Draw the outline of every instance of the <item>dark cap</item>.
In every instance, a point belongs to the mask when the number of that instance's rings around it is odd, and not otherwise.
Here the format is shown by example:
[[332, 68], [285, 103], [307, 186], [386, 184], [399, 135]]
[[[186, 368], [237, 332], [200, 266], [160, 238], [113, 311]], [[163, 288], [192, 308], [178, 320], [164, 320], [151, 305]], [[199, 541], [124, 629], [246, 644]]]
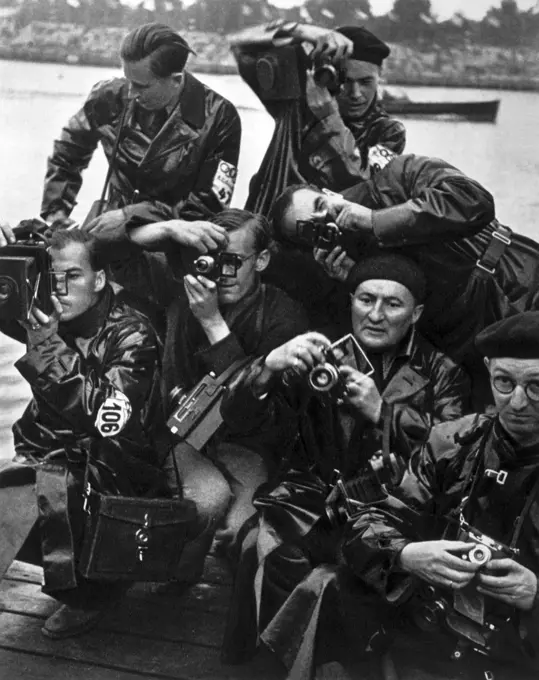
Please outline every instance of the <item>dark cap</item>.
[[413, 260], [399, 254], [387, 253], [382, 253], [362, 259], [355, 265], [350, 274], [348, 281], [350, 290], [354, 293], [362, 282], [375, 279], [395, 281], [408, 289], [418, 304], [423, 302], [426, 292], [426, 280], [423, 271]]
[[480, 353], [488, 358], [539, 359], [539, 311], [527, 311], [509, 317], [488, 326], [477, 335], [475, 342], [477, 348]]
[[380, 67], [383, 61], [390, 53], [390, 47], [365, 28], [357, 26], [342, 26], [336, 30], [353, 42], [353, 52], [350, 58], [361, 61], [372, 63]]

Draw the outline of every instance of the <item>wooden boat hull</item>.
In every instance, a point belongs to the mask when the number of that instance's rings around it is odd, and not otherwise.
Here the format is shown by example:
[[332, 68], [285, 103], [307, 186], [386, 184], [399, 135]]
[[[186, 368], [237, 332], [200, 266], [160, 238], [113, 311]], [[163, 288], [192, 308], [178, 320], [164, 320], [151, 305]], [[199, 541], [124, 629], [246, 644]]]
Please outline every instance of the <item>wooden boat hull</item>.
[[449, 102], [423, 102], [394, 99], [383, 99], [383, 107], [390, 115], [415, 116], [447, 116], [463, 118], [473, 121], [495, 123], [498, 112], [500, 100]]

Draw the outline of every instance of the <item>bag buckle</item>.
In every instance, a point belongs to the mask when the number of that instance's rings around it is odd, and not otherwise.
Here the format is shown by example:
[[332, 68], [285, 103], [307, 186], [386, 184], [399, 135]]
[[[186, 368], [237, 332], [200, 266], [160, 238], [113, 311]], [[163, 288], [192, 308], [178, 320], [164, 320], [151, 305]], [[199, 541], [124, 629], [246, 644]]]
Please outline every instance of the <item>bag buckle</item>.
[[135, 540], [137, 544], [138, 556], [139, 562], [143, 562], [145, 555], [145, 551], [147, 551], [150, 541], [150, 535], [149, 531], [150, 526], [149, 521], [149, 514], [145, 512], [144, 519], [144, 523], [141, 528], [138, 529], [135, 534]]
[[503, 470], [498, 471], [491, 469], [485, 469], [484, 476], [488, 478], [494, 478], [496, 482], [501, 485], [505, 484], [508, 475], [507, 471]]
[[89, 482], [87, 482], [84, 491], [83, 511], [90, 515], [89, 501], [91, 493], [91, 486]]

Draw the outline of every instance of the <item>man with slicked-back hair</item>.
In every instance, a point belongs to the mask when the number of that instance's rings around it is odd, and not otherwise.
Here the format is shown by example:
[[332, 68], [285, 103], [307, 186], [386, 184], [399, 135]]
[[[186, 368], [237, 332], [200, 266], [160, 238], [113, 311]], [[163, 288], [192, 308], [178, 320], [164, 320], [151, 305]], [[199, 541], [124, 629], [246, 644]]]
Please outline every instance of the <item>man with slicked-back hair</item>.
[[175, 227], [180, 233], [188, 221], [190, 231], [202, 237], [209, 228], [206, 218], [228, 207], [234, 190], [241, 135], [241, 124], [235, 106], [199, 81], [184, 68], [191, 49], [184, 38], [171, 28], [160, 23], [148, 23], [133, 30], [125, 37], [120, 50], [125, 77], [99, 82], [94, 86], [82, 108], [68, 122], [55, 142], [53, 152], [48, 161], [42, 205], [42, 215], [49, 223], [67, 218], [73, 209], [82, 181], [82, 172], [88, 165], [99, 142], [112, 168], [105, 212], [88, 225], [90, 231], [110, 231], [121, 239], [126, 222], [141, 224], [164, 220], [175, 220]]

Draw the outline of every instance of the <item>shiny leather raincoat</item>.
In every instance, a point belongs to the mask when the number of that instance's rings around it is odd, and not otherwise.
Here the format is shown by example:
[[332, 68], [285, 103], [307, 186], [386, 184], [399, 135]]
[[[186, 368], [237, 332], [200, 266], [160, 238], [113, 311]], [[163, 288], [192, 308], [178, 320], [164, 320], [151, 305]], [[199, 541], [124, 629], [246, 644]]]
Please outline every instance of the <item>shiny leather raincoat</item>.
[[[199, 219], [218, 212], [229, 205], [236, 176], [241, 136], [241, 123], [235, 107], [186, 71], [184, 86], [178, 103], [169, 114], [163, 126], [154, 138], [150, 140], [136, 122], [135, 103], [128, 98], [129, 83], [124, 77], [96, 83], [81, 110], [71, 118], [54, 144], [54, 150], [48, 161], [41, 212], [43, 216], [62, 208], [69, 214], [73, 208], [82, 182], [82, 172], [88, 165], [99, 142], [110, 162], [124, 107], [129, 106], [126, 122], [113, 166], [108, 209], [124, 208], [126, 219], [132, 218], [147, 222], [176, 218]], [[228, 174], [226, 181], [219, 174], [219, 165], [223, 161], [222, 171]]]
[[[373, 234], [365, 240], [360, 240], [355, 257], [359, 257], [370, 249], [396, 248], [419, 263], [426, 275], [429, 293], [419, 327], [427, 338], [458, 362], [469, 356], [476, 361], [473, 345], [475, 335], [487, 325], [517, 312], [539, 308], [539, 244], [500, 225], [494, 218], [494, 200], [485, 188], [442, 160], [412, 155], [397, 156], [368, 181], [359, 184], [343, 193], [346, 198], [373, 210]], [[502, 242], [493, 234], [501, 229], [511, 242], [498, 250], [496, 257], [483, 262], [483, 256], [492, 243], [501, 246]], [[353, 287], [353, 271], [349, 281]]]
[[[311, 541], [311, 532], [324, 515], [324, 505], [337, 467], [347, 480], [356, 477], [365, 467], [370, 457], [382, 447], [382, 428], [368, 423], [355, 412], [337, 404], [329, 398], [316, 396], [301, 385], [291, 386], [283, 391], [276, 388], [268, 401], [255, 399], [252, 389], [259, 368], [257, 363], [225, 401], [223, 414], [229, 427], [241, 430], [252, 428], [262, 437], [275, 438], [272, 445], [291, 449], [286, 470], [275, 488], [260, 491], [254, 501], [259, 513], [259, 527], [246, 539], [224, 649], [225, 658], [235, 662], [251, 652], [256, 642], [256, 632], [290, 669], [297, 663], [292, 650], [300, 638], [312, 646], [316, 629], [307, 625], [315, 608], [316, 594], [310, 593], [312, 606], [288, 612], [286, 603], [278, 612], [276, 604], [281, 596], [283, 600], [298, 584], [292, 575], [281, 575], [283, 582], [290, 579], [287, 585], [279, 584], [280, 596], [275, 596], [275, 583], [266, 582], [267, 558], [282, 545], [295, 546], [302, 552]], [[469, 384], [464, 372], [415, 333], [400, 351], [394, 371], [384, 383], [375, 372], [375, 378], [390, 418], [391, 450], [406, 461], [412, 450], [425, 440], [432, 424], [461, 417], [466, 410]], [[321, 550], [318, 544], [310, 553], [309, 561], [301, 560], [306, 564], [304, 576], [316, 567]], [[305, 678], [311, 677], [312, 669], [302, 655]], [[290, 617], [295, 619], [291, 627], [281, 624]], [[322, 548], [323, 561], [329, 561], [326, 548]]]
[[[38, 516], [44, 569], [44, 589], [51, 594], [75, 588], [82, 577], [76, 572], [76, 561], [81, 545], [84, 521], [82, 492], [86, 460], [91, 456], [89, 481], [95, 490], [130, 495], [144, 494], [151, 486], [158, 488], [160, 481], [159, 466], [169, 450], [157, 440], [159, 424], [163, 422], [159, 387], [160, 365], [158, 342], [147, 317], [129, 306], [107, 286], [96, 305], [75, 320], [59, 325], [58, 333], [30, 349], [16, 362], [16, 367], [32, 389], [33, 399], [13, 428], [16, 456], [0, 470], [0, 505], [2, 509], [2, 532], [0, 536], [0, 578], [14, 558]], [[124, 406], [121, 413], [128, 418], [117, 432], [104, 424], [103, 409], [111, 399]], [[11, 490], [25, 501], [15, 512], [8, 499]], [[16, 339], [26, 342], [26, 334], [2, 328]]]
[[[357, 576], [379, 593], [383, 601], [405, 606], [418, 582], [395, 566], [395, 557], [411, 541], [439, 539], [448, 525], [447, 516], [457, 517], [464, 498], [470, 495], [462, 510], [465, 518], [473, 527], [497, 541], [509, 546], [515, 533], [516, 520], [523, 512], [527, 497], [535, 493], [515, 542], [520, 552], [515, 559], [539, 576], [539, 500], [536, 483], [539, 473], [539, 446], [519, 449], [507, 435], [497, 419], [484, 416], [467, 416], [454, 422], [441, 424], [433, 429], [427, 444], [423, 447], [398, 488], [384, 500], [359, 512], [348, 528], [343, 550], [346, 562]], [[522, 611], [506, 606], [515, 625], [507, 628], [507, 636], [493, 643], [495, 655], [538, 670], [539, 636], [539, 595], [530, 611]], [[486, 619], [501, 606], [496, 600], [486, 597]], [[507, 677], [524, 677], [514, 666]], [[475, 475], [479, 481], [472, 487]], [[455, 662], [447, 661], [453, 669]], [[497, 475], [507, 473], [505, 478]]]

